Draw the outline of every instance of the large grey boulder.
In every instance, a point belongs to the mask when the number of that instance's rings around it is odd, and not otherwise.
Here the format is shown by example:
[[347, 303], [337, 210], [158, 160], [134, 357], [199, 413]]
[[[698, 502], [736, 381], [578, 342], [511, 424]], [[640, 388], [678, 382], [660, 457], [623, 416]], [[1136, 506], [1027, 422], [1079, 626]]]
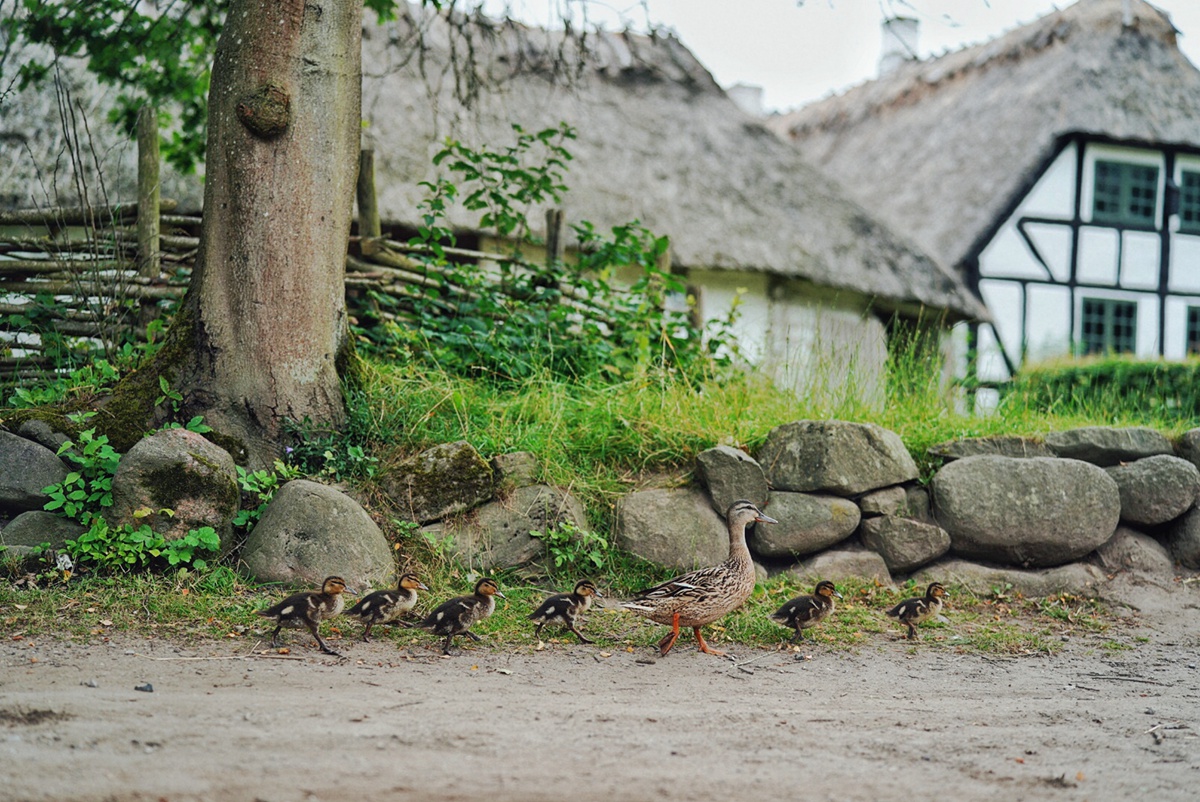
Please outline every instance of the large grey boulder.
[[112, 482], [113, 505], [107, 518], [110, 524], [148, 525], [167, 540], [175, 540], [186, 536], [190, 530], [208, 526], [214, 529], [225, 545], [232, 537], [232, 519], [240, 505], [240, 493], [234, 461], [228, 452], [196, 433], [185, 429], [168, 429], [147, 436], [133, 446], [121, 459]]
[[1018, 459], [998, 456], [974, 456], [951, 462], [938, 471], [931, 484], [937, 522], [950, 534], [953, 552], [964, 557], [1024, 567], [1045, 567], [1063, 564], [1081, 558], [1112, 537], [1120, 517], [1120, 497], [1116, 483], [1104, 470], [1089, 463], [1071, 459], [1041, 458]]
[[748, 537], [748, 544], [755, 554], [769, 558], [801, 557], [818, 552], [844, 540], [852, 534], [858, 526], [861, 518], [858, 506], [850, 500], [830, 495], [771, 491], [765, 512], [780, 523], [755, 526]]
[[652, 489], [631, 493], [619, 501], [616, 508], [614, 531], [615, 545], [642, 558], [669, 568], [682, 571], [723, 562], [728, 557], [729, 545], [728, 529], [724, 517], [714, 511], [706, 494], [695, 487], [675, 489]]
[[468, 567], [485, 572], [520, 566], [544, 557], [546, 552], [545, 542], [530, 535], [534, 530], [545, 534], [565, 523], [583, 531], [587, 525], [585, 509], [575, 496], [546, 485], [532, 485], [515, 489], [502, 500], [482, 505], [468, 515], [449, 519], [425, 528], [426, 532], [446, 544], [447, 550]]
[[494, 477], [491, 465], [465, 440], [433, 447], [386, 470], [380, 475], [380, 482], [385, 491], [410, 520], [424, 523], [469, 510], [491, 499], [494, 491]]
[[1045, 443], [1031, 438], [1015, 436], [992, 436], [959, 439], [936, 444], [927, 448], [927, 455], [949, 461], [970, 456], [989, 455], [1005, 456], [1015, 458], [1050, 457], [1055, 455]]
[[1177, 446], [1177, 454], [1182, 458], [1187, 460], [1198, 468], [1200, 468], [1200, 428], [1195, 428], [1184, 433], [1181, 437]]
[[1110, 572], [1131, 571], [1148, 574], [1168, 575], [1173, 573], [1173, 562], [1169, 553], [1163, 545], [1153, 538], [1128, 527], [1120, 526], [1110, 540], [1100, 546], [1096, 551], [1101, 567]]
[[527, 487], [535, 484], [541, 469], [540, 461], [535, 453], [524, 451], [519, 452], [511, 452], [493, 457], [490, 463], [493, 473], [494, 484], [497, 492], [505, 493], [520, 487]]
[[891, 574], [907, 573], [939, 558], [949, 551], [951, 543], [949, 534], [941, 527], [906, 518], [891, 516], [881, 516], [863, 520], [860, 531], [864, 545], [881, 555]]
[[699, 481], [708, 491], [714, 510], [723, 516], [733, 502], [745, 499], [762, 508], [768, 501], [768, 483], [762, 468], [751, 456], [740, 450], [727, 446], [718, 446], [701, 452], [696, 458], [696, 474]]
[[858, 499], [858, 505], [864, 517], [884, 515], [904, 515], [907, 504], [907, 494], [904, 487], [897, 485], [868, 492]]
[[771, 430], [757, 457], [773, 489], [803, 492], [825, 492], [849, 497], [882, 487], [907, 482], [919, 476], [917, 466], [898, 435], [877, 425], [834, 421], [803, 420], [782, 425]]
[[0, 509], [15, 512], [41, 509], [50, 499], [43, 489], [50, 485], [61, 483], [68, 476], [68, 469], [55, 452], [41, 445], [7, 431], [0, 431]]
[[64, 433], [53, 429], [47, 422], [36, 419], [31, 419], [21, 423], [15, 432], [21, 437], [33, 441], [58, 454], [61, 447], [70, 441], [70, 437]]
[[874, 579], [883, 584], [892, 584], [892, 578], [882, 557], [876, 552], [862, 548], [842, 548], [825, 551], [783, 572], [806, 584], [812, 584], [823, 579], [836, 582], [848, 579]]
[[1200, 491], [1200, 469], [1187, 460], [1174, 456], [1159, 455], [1104, 469], [1116, 481], [1120, 495], [1122, 520], [1133, 525], [1155, 526], [1174, 520], [1194, 504]]
[[[933, 581], [962, 585], [975, 595], [985, 596], [997, 593], [1019, 593], [1026, 597], [1037, 598], [1064, 593], [1086, 597], [1095, 596], [1107, 578], [1097, 566], [1081, 563], [1075, 563], [1047, 569], [1029, 570], [983, 565], [965, 560], [951, 559], [927, 566], [912, 574], [919, 587]], [[953, 606], [953, 596], [948, 601]]]
[[1058, 457], [1081, 460], [1104, 467], [1158, 455], [1172, 455], [1174, 450], [1169, 440], [1157, 430], [1141, 427], [1116, 428], [1110, 427], [1083, 427], [1074, 429], [1046, 434], [1045, 443]]
[[1171, 525], [1167, 533], [1167, 547], [1172, 557], [1186, 568], [1195, 569], [1200, 569], [1200, 508], [1194, 507]]
[[260, 581], [318, 586], [327, 575], [339, 575], [354, 589], [391, 585], [395, 577], [395, 564], [386, 537], [360, 504], [336, 489], [307, 480], [293, 480], [280, 487], [249, 535], [243, 550], [243, 560], [248, 570]]
[[61, 549], [66, 541], [78, 538], [87, 529], [75, 521], [43, 510], [33, 510], [21, 513], [10, 521], [0, 532], [0, 544], [9, 547], [36, 547], [47, 542], [50, 549]]

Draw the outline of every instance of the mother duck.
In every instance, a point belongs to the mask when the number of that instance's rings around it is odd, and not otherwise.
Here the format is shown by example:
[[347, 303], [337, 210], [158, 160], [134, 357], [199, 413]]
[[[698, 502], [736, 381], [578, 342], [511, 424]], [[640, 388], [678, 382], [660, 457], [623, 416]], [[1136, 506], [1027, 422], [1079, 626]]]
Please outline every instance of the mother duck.
[[726, 561], [718, 565], [692, 571], [640, 592], [621, 607], [658, 623], [671, 626], [673, 630], [658, 642], [661, 656], [665, 656], [675, 644], [682, 626], [692, 627], [701, 652], [723, 656], [724, 652], [710, 648], [702, 636], [701, 628], [740, 607], [752, 594], [756, 580], [755, 570], [745, 539], [745, 528], [752, 523], [779, 523], [746, 500], [738, 500], [730, 506], [726, 515], [729, 538], [729, 555]]

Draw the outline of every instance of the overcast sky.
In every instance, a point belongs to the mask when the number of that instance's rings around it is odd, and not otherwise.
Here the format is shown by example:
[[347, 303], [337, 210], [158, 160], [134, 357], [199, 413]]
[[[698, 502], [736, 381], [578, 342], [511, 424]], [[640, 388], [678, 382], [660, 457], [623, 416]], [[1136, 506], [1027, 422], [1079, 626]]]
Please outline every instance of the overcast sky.
[[[785, 0], [612, 0], [586, 3], [589, 20], [602, 21], [609, 29], [619, 28], [622, 16], [644, 30], [646, 19], [673, 28], [724, 88], [738, 82], [763, 86], [766, 110], [786, 110], [862, 82], [875, 75], [881, 43], [880, 23], [886, 13], [914, 17], [920, 21], [919, 55], [923, 58], [987, 40], [1069, 4], [1070, 0], [867, 0]], [[1200, 64], [1200, 0], [1161, 0], [1154, 4], [1168, 13], [1179, 30], [1181, 48], [1194, 64]], [[509, 0], [515, 16], [535, 21], [549, 9], [562, 9], [565, 0]], [[577, 16], [579, 3], [567, 2]]]

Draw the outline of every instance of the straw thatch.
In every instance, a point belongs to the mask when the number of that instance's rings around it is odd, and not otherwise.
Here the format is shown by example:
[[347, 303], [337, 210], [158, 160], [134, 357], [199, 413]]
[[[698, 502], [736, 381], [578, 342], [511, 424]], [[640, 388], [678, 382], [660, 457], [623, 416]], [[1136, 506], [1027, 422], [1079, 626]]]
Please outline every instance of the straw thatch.
[[[589, 221], [601, 230], [637, 219], [670, 239], [676, 268], [758, 271], [868, 298], [884, 309], [945, 311], [951, 319], [986, 316], [980, 304], [955, 277], [851, 201], [761, 125], [738, 109], [690, 52], [673, 36], [595, 33], [581, 39], [507, 23], [465, 22], [469, 43], [442, 22], [416, 16], [384, 28], [367, 30], [363, 39], [365, 143], [374, 147], [381, 214], [395, 223], [412, 223], [422, 192], [417, 183], [434, 177], [430, 159], [448, 135], [471, 145], [505, 146], [513, 141], [512, 122], [531, 132], [565, 121], [578, 131], [578, 139], [567, 144], [574, 156], [567, 177], [566, 215], [569, 222]], [[460, 56], [469, 52], [487, 81], [469, 109], [455, 98], [462, 91], [461, 73], [449, 67], [451, 41]], [[479, 218], [457, 209], [450, 221], [467, 229]], [[425, 26], [424, 57], [416, 56], [414, 26]]]
[[797, 145], [803, 157], [840, 181], [849, 194], [899, 232], [911, 237], [944, 266], [963, 269], [979, 253], [1014, 202], [1023, 194], [1064, 137], [1078, 133], [1119, 141], [1200, 148], [1200, 73], [1177, 48], [1176, 31], [1166, 14], [1141, 0], [1128, 1], [1132, 20], [1123, 25], [1123, 0], [1083, 0], [990, 42], [926, 61], [907, 63], [881, 78], [772, 120], [769, 125]]

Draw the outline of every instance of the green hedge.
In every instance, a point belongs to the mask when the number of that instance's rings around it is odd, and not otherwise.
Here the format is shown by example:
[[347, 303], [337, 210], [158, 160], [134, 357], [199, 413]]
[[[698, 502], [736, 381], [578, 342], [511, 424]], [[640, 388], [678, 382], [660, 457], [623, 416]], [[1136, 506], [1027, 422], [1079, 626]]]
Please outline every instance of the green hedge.
[[1200, 418], [1200, 358], [1183, 361], [1145, 360], [1113, 356], [1027, 367], [1015, 378], [1005, 393], [1006, 402], [1062, 413], [1100, 411], [1113, 415], [1122, 413], [1149, 414], [1175, 419]]

